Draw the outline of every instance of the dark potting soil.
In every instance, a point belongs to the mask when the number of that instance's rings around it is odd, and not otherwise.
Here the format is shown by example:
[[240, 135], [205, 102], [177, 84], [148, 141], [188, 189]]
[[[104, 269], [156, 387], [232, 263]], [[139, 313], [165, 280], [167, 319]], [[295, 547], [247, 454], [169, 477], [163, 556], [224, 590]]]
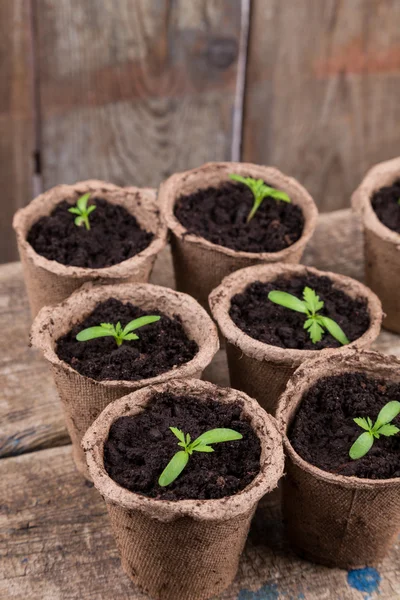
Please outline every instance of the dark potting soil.
[[[347, 373], [342, 375], [326, 377], [310, 388], [304, 396], [289, 433], [289, 438], [294, 449], [306, 461], [326, 471], [337, 474], [362, 478], [381, 479], [400, 477], [400, 434], [390, 437], [381, 436], [373, 445], [370, 451], [362, 458], [355, 460], [350, 459], [349, 454], [350, 447], [363, 431], [352, 419], [356, 417], [370, 417], [374, 423], [381, 408], [390, 401], [400, 401], [400, 385], [370, 378], [360, 373]], [[391, 422], [400, 428], [400, 415]]]
[[253, 205], [253, 195], [249, 188], [241, 183], [227, 183], [216, 188], [212, 187], [199, 190], [192, 194], [179, 197], [175, 207], [175, 216], [189, 233], [202, 237], [213, 243], [238, 251], [253, 252], [277, 252], [291, 245], [301, 237], [304, 226], [304, 218], [301, 208], [297, 205], [266, 197], [252, 219], [248, 224], [246, 220]]
[[243, 292], [232, 297], [229, 314], [235, 324], [248, 335], [264, 343], [283, 348], [310, 350], [341, 347], [340, 343], [327, 332], [323, 336], [322, 340], [314, 344], [311, 340], [308, 333], [304, 328], [305, 315], [278, 305], [267, 299], [269, 292], [275, 290], [284, 291], [302, 299], [304, 287], [308, 286], [314, 290], [325, 304], [320, 314], [330, 317], [338, 323], [350, 341], [356, 340], [367, 330], [370, 324], [367, 302], [364, 298], [353, 299], [340, 290], [335, 288], [333, 282], [327, 277], [309, 273], [305, 276], [298, 276], [289, 278], [282, 276], [271, 282], [265, 283], [257, 281], [249, 285]]
[[[210, 394], [203, 402], [194, 397], [174, 395], [170, 393], [156, 394], [144, 412], [136, 416], [122, 416], [111, 426], [108, 439], [104, 449], [104, 465], [110, 477], [123, 487], [149, 497], [167, 500], [198, 499], [215, 499], [235, 494], [249, 485], [259, 472], [261, 448], [259, 439], [243, 413], [241, 403], [227, 404], [215, 401]], [[215, 428], [231, 428], [243, 435], [243, 439], [213, 444], [214, 453], [193, 452], [186, 467], [180, 476], [167, 487], [158, 486], [158, 478], [176, 452], [180, 450], [176, 436], [169, 430], [170, 425], [190, 434], [192, 441], [206, 431]]]
[[90, 231], [83, 225], [77, 227], [74, 223], [75, 215], [67, 211], [72, 205], [65, 201], [60, 202], [54, 209], [50, 215], [42, 217], [33, 225], [28, 233], [27, 240], [37, 253], [50, 260], [56, 261], [65, 265], [99, 269], [118, 264], [136, 255], [148, 247], [154, 237], [153, 233], [142, 230], [135, 217], [122, 206], [112, 204], [101, 198], [94, 198], [89, 204], [95, 203], [96, 209], [89, 215]]
[[374, 193], [371, 200], [372, 206], [380, 221], [390, 229], [400, 234], [400, 179], [397, 179], [392, 185], [383, 187]]
[[[57, 356], [68, 363], [77, 371], [83, 375], [98, 380], [137, 380], [151, 378], [193, 359], [199, 350], [196, 342], [188, 339], [179, 316], [171, 318], [158, 311], [146, 311], [129, 303], [124, 303], [115, 299], [110, 299], [98, 304], [92, 313], [80, 323], [74, 326], [68, 333], [57, 340]], [[83, 329], [105, 323], [116, 324], [119, 320], [123, 327], [132, 320], [145, 315], [161, 315], [161, 320], [145, 326], [134, 332], [139, 336], [138, 340], [125, 341], [118, 347], [113, 337], [104, 337], [83, 342], [76, 341], [76, 335]]]

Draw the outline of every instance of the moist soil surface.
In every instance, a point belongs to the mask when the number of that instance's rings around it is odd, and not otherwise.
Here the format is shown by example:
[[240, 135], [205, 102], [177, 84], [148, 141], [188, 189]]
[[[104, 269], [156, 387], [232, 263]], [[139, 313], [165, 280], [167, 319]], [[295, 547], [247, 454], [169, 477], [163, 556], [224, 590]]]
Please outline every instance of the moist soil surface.
[[105, 268], [122, 262], [136, 255], [148, 247], [154, 237], [153, 233], [142, 230], [135, 217], [122, 206], [112, 204], [101, 198], [94, 198], [87, 205], [96, 204], [96, 209], [89, 216], [90, 230], [86, 229], [85, 225], [76, 226], [73, 219], [77, 216], [67, 211], [72, 205], [66, 201], [62, 201], [57, 205], [49, 216], [41, 217], [31, 228], [26, 239], [36, 252], [48, 259], [70, 266], [76, 266], [86, 268]]
[[383, 187], [374, 193], [371, 200], [372, 206], [380, 221], [390, 229], [400, 234], [400, 179], [397, 179], [392, 185]]
[[[121, 417], [111, 426], [108, 439], [104, 448], [104, 465], [111, 478], [124, 488], [152, 498], [168, 500], [197, 499], [216, 499], [235, 494], [249, 485], [259, 472], [261, 450], [260, 441], [243, 413], [241, 403], [227, 404], [216, 401], [211, 394], [201, 401], [194, 397], [174, 395], [169, 392], [155, 395], [144, 412], [138, 415]], [[158, 486], [158, 478], [176, 452], [180, 450], [176, 436], [169, 430], [170, 425], [190, 434], [192, 441], [207, 430], [221, 427], [234, 429], [244, 436], [241, 440], [213, 444], [214, 453], [193, 452], [186, 467], [178, 478], [167, 487]]]
[[[390, 437], [381, 436], [373, 445], [370, 451], [362, 458], [355, 460], [350, 459], [349, 452], [350, 448], [359, 435], [364, 431], [352, 420], [356, 417], [370, 417], [374, 423], [381, 408], [390, 401], [400, 401], [400, 385], [370, 378], [360, 373], [348, 373], [341, 375], [323, 378], [307, 392], [304, 397], [289, 432], [289, 439], [296, 452], [306, 461], [324, 470], [335, 474], [374, 479], [382, 479], [400, 477], [400, 434]], [[400, 428], [400, 415], [391, 422]]]
[[[158, 311], [145, 311], [128, 302], [124, 303], [115, 299], [110, 299], [98, 304], [92, 313], [84, 320], [72, 328], [68, 333], [57, 340], [57, 354], [60, 359], [68, 363], [77, 371], [83, 375], [98, 380], [130, 380], [134, 381], [154, 377], [192, 360], [199, 350], [196, 342], [188, 339], [179, 316], [169, 317]], [[105, 323], [116, 324], [119, 320], [123, 327], [132, 320], [145, 315], [161, 315], [159, 321], [140, 328], [134, 332], [139, 336], [138, 340], [125, 341], [118, 347], [113, 337], [104, 337], [83, 342], [76, 341], [76, 335], [83, 329]]]
[[320, 277], [310, 273], [305, 276], [297, 276], [289, 278], [282, 276], [271, 282], [264, 283], [257, 281], [249, 285], [243, 292], [232, 297], [229, 314], [235, 324], [248, 335], [264, 343], [283, 348], [310, 350], [341, 347], [340, 343], [326, 331], [323, 336], [321, 341], [314, 344], [311, 340], [308, 333], [304, 328], [305, 315], [278, 305], [267, 299], [269, 292], [275, 290], [284, 291], [302, 299], [304, 287], [309, 286], [320, 296], [320, 300], [324, 301], [324, 308], [318, 313], [336, 320], [350, 341], [356, 340], [368, 329], [370, 322], [366, 298], [353, 299], [340, 290], [335, 288], [332, 281], [326, 276]]
[[188, 233], [202, 237], [213, 243], [238, 251], [251, 252], [278, 252], [291, 245], [301, 237], [304, 226], [304, 218], [301, 208], [297, 205], [269, 198], [265, 198], [251, 221], [247, 224], [247, 217], [253, 205], [253, 194], [247, 186], [241, 183], [234, 184], [228, 183], [216, 188], [212, 187], [201, 189], [190, 195], [179, 197], [175, 207], [175, 216], [186, 229]]

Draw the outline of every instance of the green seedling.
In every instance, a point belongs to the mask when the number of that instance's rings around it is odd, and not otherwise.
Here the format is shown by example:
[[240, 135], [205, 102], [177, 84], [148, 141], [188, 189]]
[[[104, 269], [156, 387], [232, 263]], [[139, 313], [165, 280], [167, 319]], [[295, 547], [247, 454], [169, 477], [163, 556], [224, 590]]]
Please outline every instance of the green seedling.
[[391, 423], [394, 418], [400, 414], [400, 402], [396, 401], [390, 401], [383, 407], [379, 413], [374, 425], [369, 417], [363, 418], [359, 417], [353, 419], [359, 427], [365, 430], [354, 442], [349, 451], [350, 458], [354, 460], [361, 458], [366, 455], [374, 444], [375, 439], [379, 439], [381, 435], [388, 437], [396, 435], [400, 430], [399, 428]]
[[69, 212], [73, 214], [78, 215], [74, 221], [75, 225], [80, 226], [84, 224], [87, 230], [91, 230], [90, 229], [89, 215], [96, 209], [96, 205], [92, 204], [88, 208], [87, 203], [91, 195], [90, 192], [84, 194], [77, 199], [76, 205], [68, 209]]
[[131, 321], [123, 328], [119, 321], [115, 326], [110, 323], [101, 323], [100, 326], [89, 327], [79, 332], [76, 337], [76, 340], [81, 342], [103, 337], [114, 337], [115, 340], [118, 347], [125, 341], [130, 340], [135, 340], [139, 339], [139, 335], [132, 333], [132, 332], [146, 325], [159, 321], [161, 317], [159, 316], [143, 316]]
[[254, 198], [254, 203], [252, 208], [247, 217], [247, 222], [251, 221], [265, 197], [269, 197], [289, 203], [291, 202], [290, 197], [284, 192], [276, 189], [265, 184], [262, 179], [256, 179], [249, 177], [245, 177], [235, 174], [228, 175], [231, 179], [242, 183], [249, 187], [253, 194]]
[[172, 432], [179, 440], [178, 445], [184, 449], [178, 452], [174, 455], [161, 474], [158, 481], [160, 486], [165, 487], [171, 484], [182, 472], [186, 466], [190, 457], [194, 451], [199, 452], [212, 452], [215, 450], [209, 445], [217, 443], [238, 440], [242, 439], [243, 435], [229, 428], [218, 428], [210, 430], [202, 434], [191, 443], [190, 433], [185, 435], [182, 431], [175, 427], [169, 427]]
[[308, 330], [311, 340], [314, 344], [320, 341], [324, 334], [325, 329], [338, 341], [343, 345], [349, 344], [349, 341], [345, 334], [338, 324], [332, 319], [318, 313], [324, 307], [324, 302], [320, 300], [319, 296], [310, 287], [305, 287], [303, 291], [303, 301], [291, 294], [280, 291], [271, 291], [268, 295], [268, 299], [273, 302], [286, 308], [305, 314], [306, 318], [304, 325], [304, 329]]

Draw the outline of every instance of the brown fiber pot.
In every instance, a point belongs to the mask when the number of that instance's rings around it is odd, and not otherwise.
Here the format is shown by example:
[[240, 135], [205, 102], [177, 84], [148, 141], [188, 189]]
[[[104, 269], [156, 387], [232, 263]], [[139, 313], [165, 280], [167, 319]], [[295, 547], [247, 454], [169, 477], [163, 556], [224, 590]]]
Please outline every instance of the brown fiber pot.
[[[55, 304], [62, 301], [87, 281], [102, 283], [147, 282], [149, 278], [156, 256], [166, 244], [167, 229], [160, 220], [156, 197], [156, 189], [129, 187], [124, 188], [98, 180], [87, 180], [71, 185], [59, 185], [38, 196], [26, 207], [17, 211], [14, 217], [13, 225], [16, 235], [32, 316], [34, 317], [43, 306]], [[154, 233], [154, 239], [142, 252], [118, 264], [100, 269], [84, 268], [73, 266], [67, 266], [39, 255], [27, 241], [27, 235], [31, 227], [40, 217], [49, 215], [58, 203], [65, 199], [73, 205], [79, 197], [86, 192], [91, 192], [113, 204], [121, 205], [136, 217], [141, 227]]]
[[[83, 440], [89, 471], [95, 486], [105, 499], [124, 569], [130, 578], [153, 597], [163, 600], [202, 600], [221, 593], [234, 579], [253, 515], [261, 497], [275, 488], [283, 472], [284, 462], [281, 435], [277, 428], [275, 420], [266, 414], [255, 401], [239, 391], [218, 387], [210, 383], [193, 379], [189, 380], [173, 380], [161, 385], [147, 387], [122, 398], [108, 406], [89, 429]], [[211, 396], [217, 401], [225, 403], [240, 402], [261, 442], [260, 472], [250, 485], [236, 495], [214, 500], [192, 500], [170, 501], [153, 499], [131, 492], [115, 483], [106, 473], [103, 461], [103, 449], [111, 424], [120, 416], [140, 413], [155, 393], [164, 391], [195, 396], [200, 402]]]
[[372, 565], [382, 560], [400, 530], [400, 478], [377, 480], [337, 475], [322, 470], [305, 461], [296, 453], [287, 437], [287, 431], [306, 391], [320, 379], [329, 376], [339, 375], [346, 372], [361, 372], [371, 377], [400, 383], [400, 362], [397, 358], [369, 351], [348, 350], [344, 353], [305, 362], [296, 372], [279, 402], [277, 418], [284, 436], [286, 455], [286, 475], [283, 481], [283, 513], [291, 543], [300, 554], [313, 561], [327, 565], [346, 569]]
[[[302, 362], [317, 356], [322, 352], [334, 355], [341, 354], [348, 348], [368, 348], [379, 334], [382, 318], [382, 308], [379, 299], [365, 286], [359, 282], [348, 277], [335, 273], [322, 271], [301, 265], [275, 264], [277, 265], [258, 265], [237, 271], [224, 279], [221, 285], [212, 292], [209, 298], [211, 311], [226, 341], [231, 387], [242, 390], [252, 397], [257, 399], [265, 410], [274, 415], [280, 395], [284, 390], [289, 379]], [[363, 297], [367, 299], [370, 318], [370, 327], [361, 337], [348, 345], [340, 348], [320, 351], [288, 349], [266, 344], [251, 337], [238, 328], [229, 316], [232, 296], [244, 291], [250, 283], [257, 281], [266, 282], [281, 276], [305, 275], [310, 272], [318, 276], [328, 276], [334, 283], [336, 288], [340, 289], [351, 297]]]
[[[260, 263], [273, 263], [277, 262], [298, 263], [308, 242], [312, 235], [316, 226], [318, 213], [315, 203], [307, 191], [294, 179], [285, 175], [275, 168], [246, 163], [220, 162], [216, 163], [208, 163], [198, 168], [173, 175], [161, 184], [158, 196], [162, 213], [168, 227], [171, 231], [171, 245], [177, 289], [193, 296], [208, 310], [208, 295], [228, 274], [241, 268]], [[174, 212], [176, 200], [182, 195], [193, 193], [199, 189], [218, 185], [229, 180], [230, 172], [263, 179], [279, 189], [288, 193], [294, 203], [300, 206], [304, 214], [305, 222], [303, 233], [300, 239], [288, 248], [274, 253], [254, 253], [238, 251], [213, 243], [201, 237], [189, 234], [176, 218]]]
[[400, 234], [386, 227], [379, 219], [371, 205], [371, 199], [374, 192], [385, 186], [393, 184], [395, 180], [400, 178], [400, 157], [392, 160], [380, 163], [369, 170], [360, 185], [352, 195], [352, 207], [361, 216], [364, 232], [365, 274], [366, 282], [382, 301], [383, 309], [386, 314], [383, 324], [385, 328], [400, 334]]
[[[153, 383], [162, 383], [170, 379], [200, 377], [204, 369], [211, 361], [219, 346], [217, 330], [209, 315], [195, 300], [187, 295], [162, 287], [149, 284], [126, 284], [103, 286], [95, 286], [87, 284], [58, 306], [42, 308], [33, 323], [31, 333], [31, 342], [34, 347], [39, 349], [52, 366], [53, 374], [59, 395], [62, 401], [67, 428], [72, 441], [74, 458], [77, 468], [83, 475], [87, 476], [86, 462], [83, 451], [80, 445], [82, 437], [90, 425], [110, 402], [132, 391]], [[133, 381], [113, 380], [98, 381], [82, 375], [75, 370], [67, 363], [59, 359], [56, 353], [56, 341], [76, 324], [80, 322], [92, 312], [98, 303], [113, 297], [124, 302], [130, 302], [147, 310], [158, 310], [171, 317], [179, 314], [188, 337], [198, 343], [199, 351], [192, 360], [178, 367], [152, 378]]]

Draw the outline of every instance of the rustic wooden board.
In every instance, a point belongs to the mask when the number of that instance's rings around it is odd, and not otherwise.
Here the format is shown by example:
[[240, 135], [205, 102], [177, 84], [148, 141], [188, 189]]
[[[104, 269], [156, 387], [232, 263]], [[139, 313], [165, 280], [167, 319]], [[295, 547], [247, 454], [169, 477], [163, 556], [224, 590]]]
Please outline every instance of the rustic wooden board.
[[27, 0], [1, 0], [0, 5], [0, 168], [1, 209], [0, 230], [0, 263], [17, 259], [15, 238], [11, 228], [12, 216], [16, 209], [26, 204], [32, 197], [34, 135], [33, 104], [33, 75], [31, 71], [30, 4]]
[[109, 180], [115, 183], [155, 186], [170, 173], [199, 165], [208, 160], [230, 159], [241, 19], [241, 0], [214, 0], [175, 1], [120, 0], [55, 2], [51, 0], [37, 0], [35, 4], [38, 27], [37, 44], [37, 64], [40, 86], [41, 130], [44, 189], [61, 182], [70, 183], [80, 179], [97, 178]]
[[[31, 321], [19, 262], [0, 266], [0, 326], [3, 333], [0, 338], [0, 421], [2, 425], [0, 436], [0, 457], [10, 456], [43, 448], [62, 445], [68, 442], [60, 406], [48, 366], [37, 352], [27, 347], [29, 330]], [[303, 262], [327, 270], [332, 270], [361, 279], [363, 271], [362, 236], [357, 222], [348, 209], [326, 215], [321, 215], [317, 230], [306, 251]], [[152, 277], [152, 282], [174, 288], [171, 256], [167, 248], [158, 259]], [[220, 351], [205, 373], [205, 378], [222, 385], [229, 385], [225, 353]], [[373, 348], [400, 356], [400, 337], [383, 330]]]
[[[0, 598], [17, 600], [147, 600], [147, 596], [138, 591], [123, 573], [109, 526], [104, 504], [98, 492], [75, 471], [69, 445], [6, 459], [0, 460], [0, 478], [2, 482], [0, 497], [2, 512], [0, 523], [2, 573], [0, 577]], [[363, 600], [367, 596], [350, 585], [352, 575], [343, 570], [320, 567], [296, 557], [286, 545], [277, 502], [279, 497], [275, 494], [264, 500], [256, 515], [235, 583], [219, 598], [223, 600], [276, 600], [280, 598], [288, 600], [325, 600], [330, 598], [344, 600]], [[395, 600], [400, 598], [400, 546], [396, 545], [374, 575], [381, 578], [380, 584], [367, 595], [370, 600]], [[358, 583], [368, 582], [368, 572], [360, 571]]]
[[400, 86], [400, 2], [393, 0], [349, 0], [341, 3], [336, 0], [304, 0], [295, 4], [278, 0], [253, 0], [250, 28], [245, 97], [243, 159], [261, 164], [273, 164], [298, 178], [312, 194], [321, 210], [328, 211], [347, 206], [352, 193], [371, 164], [399, 155]]

